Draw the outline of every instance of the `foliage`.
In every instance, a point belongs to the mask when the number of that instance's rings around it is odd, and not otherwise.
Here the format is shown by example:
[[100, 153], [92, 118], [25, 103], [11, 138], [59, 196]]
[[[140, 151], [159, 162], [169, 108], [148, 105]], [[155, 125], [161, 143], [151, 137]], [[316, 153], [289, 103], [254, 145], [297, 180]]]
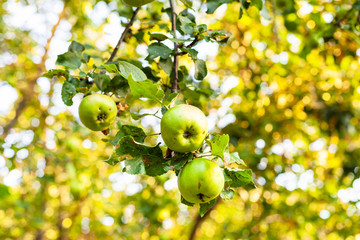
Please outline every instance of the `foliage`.
[[[118, 1], [64, 1], [66, 10], [45, 58], [41, 59], [46, 40], [36, 29], [52, 29], [53, 20], [45, 26], [30, 27], [24, 22], [12, 20], [14, 6], [19, 9], [24, 5], [37, 14], [44, 16], [60, 15], [62, 1], [41, 1], [12, 3], [6, 1], [0, 5], [0, 39], [1, 53], [0, 89], [8, 84], [18, 92], [18, 101], [11, 110], [0, 116], [0, 134], [15, 116], [17, 109], [24, 108], [16, 123], [0, 141], [0, 239], [186, 239], [198, 214], [205, 215], [204, 224], [197, 226], [197, 239], [277, 239], [281, 237], [289, 239], [355, 239], [359, 237], [359, 167], [359, 142], [360, 76], [359, 4], [358, 0], [335, 2], [278, 0], [274, 1], [176, 1], [177, 36], [171, 30], [171, 10], [167, 1], [155, 1], [141, 8], [115, 59], [106, 63], [122, 31], [132, 16], [134, 10]], [[169, 155], [158, 134], [159, 118], [170, 106], [185, 102], [197, 106], [209, 117], [211, 134], [201, 152]], [[177, 172], [195, 156], [208, 155], [225, 169], [226, 185], [220, 196], [223, 200], [189, 208], [175, 187]], [[81, 96], [98, 91], [113, 96], [119, 103], [118, 124], [111, 127], [108, 135], [92, 132], [80, 125], [76, 113]], [[175, 55], [179, 58], [178, 93], [171, 92]], [[116, 41], [106, 42], [107, 35], [116, 34]], [[107, 9], [107, 15], [102, 18], [97, 9]], [[214, 203], [217, 207], [209, 214], [205, 214]], [[25, 99], [25, 108], [20, 104]]]

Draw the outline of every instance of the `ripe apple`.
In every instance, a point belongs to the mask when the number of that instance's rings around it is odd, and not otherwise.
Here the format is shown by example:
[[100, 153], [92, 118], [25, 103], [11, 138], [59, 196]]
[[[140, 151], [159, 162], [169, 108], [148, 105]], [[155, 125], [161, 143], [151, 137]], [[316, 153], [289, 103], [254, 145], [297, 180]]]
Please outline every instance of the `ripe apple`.
[[218, 165], [218, 164], [210, 160], [203, 158], [196, 158], [184, 166], [180, 172], [178, 178], [178, 187], [182, 195], [186, 201], [193, 203], [204, 203], [209, 201], [215, 198], [219, 195], [222, 190], [224, 186], [224, 177], [222, 169]]
[[193, 151], [199, 149], [203, 142], [207, 134], [208, 130], [208, 123], [206, 117], [202, 111], [198, 108], [190, 105], [185, 104], [181, 104], [172, 108], [166, 112], [163, 116], [161, 120], [161, 135], [166, 145], [172, 150], [178, 152], [188, 152]]
[[135, 7], [139, 7], [151, 2], [155, 0], [123, 0], [124, 2], [125, 3], [131, 6]]
[[115, 101], [110, 97], [106, 95], [100, 94], [93, 94], [85, 97], [82, 101], [79, 106], [79, 116], [82, 123], [88, 128], [94, 131], [101, 131], [106, 129], [114, 122], [117, 112], [117, 107]]

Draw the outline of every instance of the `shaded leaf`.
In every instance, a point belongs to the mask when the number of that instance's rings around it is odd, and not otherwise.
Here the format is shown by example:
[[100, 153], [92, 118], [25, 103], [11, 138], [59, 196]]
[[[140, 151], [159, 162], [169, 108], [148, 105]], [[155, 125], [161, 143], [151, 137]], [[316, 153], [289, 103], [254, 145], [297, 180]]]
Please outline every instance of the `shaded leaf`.
[[123, 173], [124, 172], [135, 175], [138, 174], [144, 174], [146, 173], [145, 170], [144, 162], [143, 162], [141, 157], [136, 157], [138, 158], [130, 159], [125, 161], [125, 168], [123, 169]]
[[207, 73], [207, 71], [206, 62], [204, 60], [198, 59], [196, 60], [195, 61], [195, 73], [194, 78], [198, 80], [202, 80], [206, 77]]
[[200, 206], [200, 216], [203, 217], [206, 213], [208, 211], [213, 207], [216, 202], [216, 198], [206, 203], [201, 203]]
[[250, 183], [254, 183], [252, 177], [252, 171], [251, 169], [247, 169], [243, 170], [244, 169], [231, 169], [225, 168], [225, 172], [228, 177], [231, 178], [230, 186], [235, 188], [237, 187], [241, 187], [245, 185]]
[[233, 200], [232, 199], [235, 193], [234, 190], [230, 189], [226, 190], [224, 190], [220, 193], [220, 197], [223, 199], [229, 200]]
[[171, 49], [162, 43], [154, 43], [150, 45], [149, 44], [148, 51], [149, 54], [146, 59], [150, 60], [150, 61], [158, 57], [165, 59], [169, 57], [172, 51]]
[[63, 102], [68, 106], [71, 106], [73, 103], [72, 99], [73, 97], [76, 93], [76, 87], [68, 81], [65, 81], [62, 87], [62, 91], [61, 94]]
[[181, 203], [182, 203], [188, 206], [192, 206], [195, 204], [190, 202], [189, 202], [184, 199], [182, 195], [181, 197]]

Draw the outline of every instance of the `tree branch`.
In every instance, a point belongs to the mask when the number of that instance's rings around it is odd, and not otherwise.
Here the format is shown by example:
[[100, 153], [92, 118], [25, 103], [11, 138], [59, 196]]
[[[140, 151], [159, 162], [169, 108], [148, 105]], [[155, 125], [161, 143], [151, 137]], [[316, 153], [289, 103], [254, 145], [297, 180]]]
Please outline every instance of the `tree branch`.
[[106, 63], [112, 62], [114, 58], [117, 53], [122, 42], [124, 41], [125, 37], [129, 30], [135, 20], [137, 14], [140, 9], [140, 7], [139, 7], [137, 8], [136, 8], [129, 22], [126, 26], [125, 29], [122, 34], [119, 40], [110, 57], [107, 61]]
[[216, 202], [212, 208], [201, 218], [200, 213], [199, 214], [194, 221], [194, 224], [189, 236], [189, 240], [194, 240], [196, 236], [196, 233], [198, 229], [205, 220], [221, 201], [221, 199], [219, 196]]
[[[174, 49], [175, 55], [174, 53], [173, 71], [173, 77], [172, 81], [171, 92], [177, 92], [178, 84], [177, 86], [178, 80], [178, 68], [179, 60], [177, 52], [178, 50], [178, 45], [175, 41], [174, 43]], [[174, 38], [176, 38], [176, 15], [174, 7], [174, 3], [173, 0], [169, 0], [170, 4], [171, 11], [172, 15], [171, 22], [172, 22], [172, 26], [173, 34]]]
[[43, 71], [45, 71], [45, 62], [48, 56], [48, 53], [50, 46], [51, 41], [54, 36], [55, 32], [61, 21], [64, 18], [65, 14], [66, 6], [64, 6], [64, 7], [58, 18], [58, 22], [53, 26], [51, 31], [51, 35], [48, 39], [44, 49], [45, 49], [44, 55], [42, 57], [41, 63], [39, 64], [37, 69], [38, 73], [38, 76], [30, 80], [29, 79], [29, 83], [27, 87], [27, 91], [23, 96], [22, 100], [20, 101], [16, 110], [15, 116], [8, 124], [4, 126], [3, 130], [3, 138], [5, 138], [8, 134], [11, 128], [16, 124], [18, 119], [23, 112], [26, 108], [28, 104], [28, 103], [32, 98], [34, 94], [34, 88], [36, 84], [36, 80], [39, 78]]

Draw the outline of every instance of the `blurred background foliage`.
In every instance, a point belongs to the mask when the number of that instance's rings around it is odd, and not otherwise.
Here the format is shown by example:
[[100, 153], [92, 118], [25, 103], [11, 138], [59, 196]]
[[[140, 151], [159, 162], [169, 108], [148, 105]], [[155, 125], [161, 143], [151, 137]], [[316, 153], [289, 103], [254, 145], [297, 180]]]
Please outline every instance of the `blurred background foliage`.
[[[48, 79], [40, 76], [46, 71], [55, 68], [56, 56], [66, 51], [71, 40], [94, 45], [94, 54], [104, 59], [108, 58], [124, 27], [119, 22], [127, 23], [133, 10], [118, 1], [5, 0], [0, 3], [0, 126], [0, 235], [2, 239], [188, 239], [193, 230], [197, 239], [360, 239], [360, 174], [359, 167], [360, 149], [359, 128], [360, 110], [360, 0], [319, 1], [265, 0], [262, 12], [252, 5], [239, 17], [239, 10], [248, 1], [226, 1], [212, 14], [206, 14], [205, 2], [192, 1], [198, 21], [232, 33], [229, 44], [225, 47], [203, 42], [197, 46], [200, 56], [207, 61], [209, 73], [203, 82], [193, 81], [193, 85], [212, 91], [200, 91], [189, 88], [183, 93], [188, 102], [201, 107], [208, 117], [212, 133], [228, 133], [231, 138], [231, 152], [236, 150], [254, 172], [257, 188], [239, 189], [232, 201], [222, 201], [200, 221], [197, 210], [181, 204], [175, 176], [172, 172], [159, 177], [135, 176], [121, 172], [122, 164], [113, 167], [104, 162], [113, 150], [111, 145], [101, 140], [105, 135], [90, 131], [79, 124], [77, 109], [81, 96], [75, 96], [73, 107], [66, 107], [61, 100], [61, 79]], [[149, 40], [148, 32], [162, 32], [156, 22], [169, 23], [160, 10], [169, 2], [156, 1], [141, 8], [138, 17], [118, 55], [122, 58], [144, 61]], [[159, 107], [127, 95], [121, 101], [131, 106], [120, 118], [122, 123], [141, 124], [147, 133], [159, 132], [159, 121], [150, 116], [136, 122], [130, 119], [129, 111], [154, 113]], [[180, 63], [193, 70], [193, 62], [182, 56]], [[153, 62], [151, 66], [163, 79], [168, 77]], [[185, 1], [177, 1], [177, 12], [183, 10]], [[148, 144], [155, 144], [159, 140], [153, 137], [148, 139]]]

